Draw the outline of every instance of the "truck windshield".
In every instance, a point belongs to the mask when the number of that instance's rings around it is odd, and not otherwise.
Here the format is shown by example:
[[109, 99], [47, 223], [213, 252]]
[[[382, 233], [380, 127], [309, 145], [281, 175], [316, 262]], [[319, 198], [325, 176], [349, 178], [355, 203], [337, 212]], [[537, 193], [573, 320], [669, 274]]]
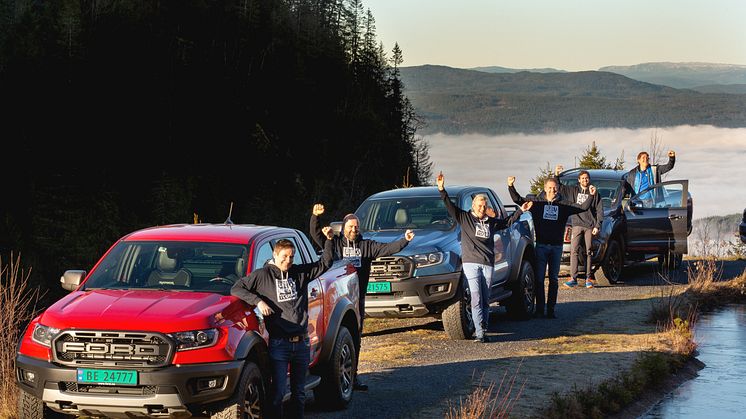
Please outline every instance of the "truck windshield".
[[442, 230], [448, 230], [454, 227], [454, 221], [449, 215], [442, 200], [438, 197], [414, 197], [410, 198], [383, 200], [369, 200], [363, 203], [356, 213], [360, 219], [360, 228], [363, 232], [367, 231], [419, 229]]
[[[599, 194], [601, 198], [604, 210], [608, 210], [617, 204], [617, 200], [619, 195], [619, 191], [622, 185], [622, 181], [612, 180], [603, 180], [593, 181], [592, 179], [591, 184], [597, 188], [597, 194]], [[561, 179], [562, 183], [568, 186], [578, 186], [578, 179], [574, 177], [567, 179]]]
[[164, 242], [149, 241], [145, 242], [120, 242], [110, 251], [91, 274], [82, 289], [162, 289], [217, 292], [228, 295], [232, 284], [245, 274], [248, 249], [246, 245], [213, 243], [183, 242]]

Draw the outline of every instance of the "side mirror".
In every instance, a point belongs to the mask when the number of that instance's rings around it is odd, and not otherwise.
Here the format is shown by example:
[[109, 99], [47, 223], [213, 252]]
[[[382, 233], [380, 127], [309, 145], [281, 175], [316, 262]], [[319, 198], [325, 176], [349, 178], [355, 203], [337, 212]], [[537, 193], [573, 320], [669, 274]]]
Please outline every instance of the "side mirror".
[[330, 227], [331, 227], [334, 234], [337, 235], [341, 234], [342, 227], [343, 223], [340, 221], [330, 222]]
[[68, 270], [61, 276], [60, 280], [62, 288], [69, 291], [73, 291], [77, 289], [82, 281], [86, 275], [86, 270]]

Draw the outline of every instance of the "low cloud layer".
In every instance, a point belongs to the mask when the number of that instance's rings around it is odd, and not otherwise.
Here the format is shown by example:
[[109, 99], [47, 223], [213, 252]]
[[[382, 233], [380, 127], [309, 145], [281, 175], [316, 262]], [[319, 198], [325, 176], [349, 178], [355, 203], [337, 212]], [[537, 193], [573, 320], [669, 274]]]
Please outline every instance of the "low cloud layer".
[[[708, 126], [678, 126], [667, 128], [645, 129], [604, 129], [582, 132], [545, 135], [527, 135], [521, 134], [494, 136], [476, 135], [463, 135], [457, 136], [438, 134], [427, 136], [434, 175], [443, 170], [447, 184], [476, 184], [492, 187], [504, 202], [509, 201], [505, 179], [511, 175], [517, 176], [516, 186], [520, 193], [528, 193], [530, 182], [548, 162], [552, 169], [558, 163], [567, 168], [575, 167], [578, 159], [594, 140], [604, 156], [612, 163], [624, 152], [625, 170], [635, 167], [637, 152], [649, 150], [652, 137], [657, 137], [665, 155], [670, 148], [677, 152], [677, 164], [664, 180], [689, 179], [689, 188], [695, 204], [694, 218], [741, 213], [746, 205], [746, 128], [731, 129]], [[662, 157], [661, 162], [665, 164], [667, 157]]]

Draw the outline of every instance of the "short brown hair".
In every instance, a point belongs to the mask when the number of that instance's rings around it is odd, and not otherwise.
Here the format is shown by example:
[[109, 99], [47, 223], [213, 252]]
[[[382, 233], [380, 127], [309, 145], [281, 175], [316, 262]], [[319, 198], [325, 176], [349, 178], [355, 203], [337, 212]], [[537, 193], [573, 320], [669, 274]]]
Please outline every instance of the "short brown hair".
[[637, 157], [637, 161], [639, 161], [639, 159], [640, 159], [642, 155], [646, 155], [649, 159], [649, 154], [647, 152], [643, 151], [639, 153], [638, 153]]
[[273, 253], [277, 254], [281, 251], [287, 249], [295, 249], [294, 243], [290, 240], [286, 239], [279, 239], [275, 244], [273, 251]]
[[581, 170], [578, 175], [578, 180], [583, 174], [584, 176], [584, 174], [588, 176], [590, 180], [590, 175], [588, 171], [586, 170]]
[[559, 183], [557, 179], [553, 177], [549, 176], [544, 182], [544, 186], [545, 186], [549, 183], [555, 183], [555, 185], [559, 186]]

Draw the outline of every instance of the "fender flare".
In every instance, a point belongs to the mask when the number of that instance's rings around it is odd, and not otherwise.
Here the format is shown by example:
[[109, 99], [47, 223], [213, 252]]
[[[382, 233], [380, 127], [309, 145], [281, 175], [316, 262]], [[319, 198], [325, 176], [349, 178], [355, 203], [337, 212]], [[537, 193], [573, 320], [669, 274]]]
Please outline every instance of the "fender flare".
[[[330, 355], [338, 334], [343, 319], [349, 310], [354, 313], [355, 306], [346, 295], [336, 302], [337, 303], [329, 319], [325, 335], [322, 342], [322, 349], [319, 359], [319, 363], [321, 364], [326, 362]], [[359, 334], [359, 328], [356, 324], [356, 330], [351, 330], [350, 333]], [[358, 339], [353, 334], [353, 338], [357, 343]]]
[[256, 351], [259, 358], [257, 360], [261, 369], [269, 368], [269, 358], [267, 345], [262, 336], [255, 331], [246, 332], [241, 339], [236, 349], [235, 354], [235, 359], [246, 360], [253, 349]]

